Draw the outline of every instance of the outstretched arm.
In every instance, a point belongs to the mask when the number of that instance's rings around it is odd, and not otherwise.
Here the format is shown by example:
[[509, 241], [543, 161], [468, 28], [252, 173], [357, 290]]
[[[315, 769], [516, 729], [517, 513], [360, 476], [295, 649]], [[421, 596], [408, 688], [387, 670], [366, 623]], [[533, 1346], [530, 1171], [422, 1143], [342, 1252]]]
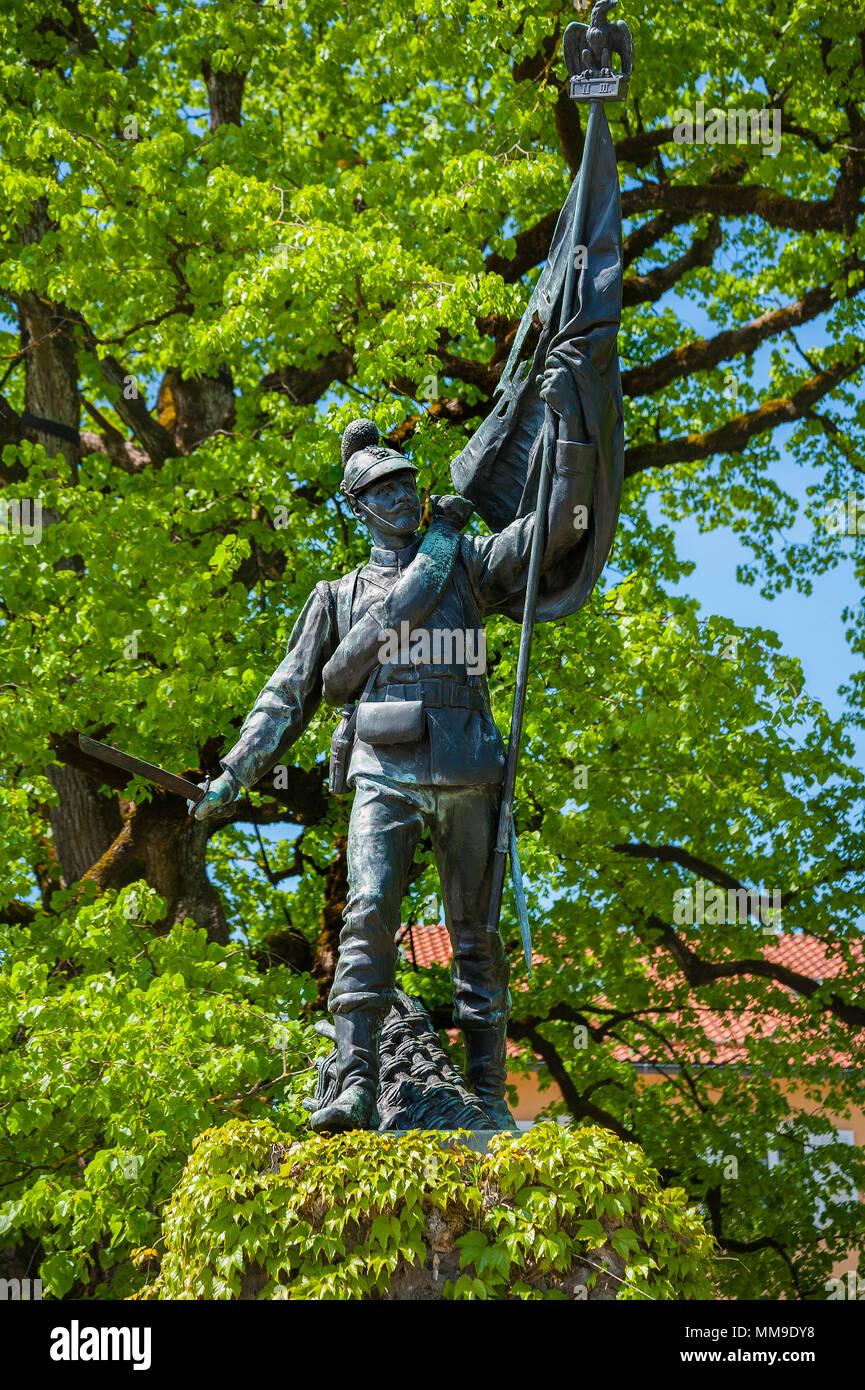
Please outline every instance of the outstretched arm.
[[336, 635], [326, 585], [320, 584], [314, 589], [296, 622], [290, 637], [285, 657], [259, 694], [232, 749], [220, 760], [223, 772], [211, 785], [208, 792], [196, 809], [196, 818], [204, 819], [233, 801], [242, 787], [251, 787], [274, 766], [309, 724], [322, 698], [322, 671], [334, 648]]

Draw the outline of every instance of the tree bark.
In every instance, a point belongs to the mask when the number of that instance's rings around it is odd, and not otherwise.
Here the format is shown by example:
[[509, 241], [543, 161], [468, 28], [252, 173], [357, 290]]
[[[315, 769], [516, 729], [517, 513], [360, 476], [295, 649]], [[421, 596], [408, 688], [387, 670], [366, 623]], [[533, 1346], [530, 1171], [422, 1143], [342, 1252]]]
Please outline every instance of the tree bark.
[[46, 771], [46, 776], [59, 797], [59, 803], [49, 809], [55, 852], [62, 874], [61, 887], [68, 887], [82, 878], [87, 871], [106, 851], [121, 830], [121, 817], [116, 800], [102, 796], [89, 778], [74, 768], [54, 763]]
[[230, 938], [221, 897], [208, 878], [206, 854], [209, 829], [204, 822], [190, 820], [189, 825], [175, 840], [178, 876], [177, 897], [172, 910], [172, 920], [176, 923], [190, 916], [198, 927], [206, 928], [208, 939], [225, 945]]
[[317, 1005], [324, 1010], [333, 981], [337, 958], [340, 932], [343, 924], [343, 912], [346, 905], [348, 889], [347, 860], [347, 836], [339, 836], [334, 845], [334, 857], [326, 872], [324, 904], [322, 910], [320, 931], [312, 973], [318, 987]]

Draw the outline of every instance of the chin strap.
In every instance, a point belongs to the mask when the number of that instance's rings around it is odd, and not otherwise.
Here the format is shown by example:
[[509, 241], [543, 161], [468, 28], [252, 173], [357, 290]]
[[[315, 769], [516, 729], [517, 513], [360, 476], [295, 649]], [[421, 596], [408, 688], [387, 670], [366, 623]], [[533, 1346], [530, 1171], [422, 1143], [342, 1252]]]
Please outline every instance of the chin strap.
[[372, 510], [368, 505], [363, 503], [360, 497], [354, 494], [346, 494], [352, 497], [352, 500], [371, 517], [381, 525], [387, 527], [392, 524]]

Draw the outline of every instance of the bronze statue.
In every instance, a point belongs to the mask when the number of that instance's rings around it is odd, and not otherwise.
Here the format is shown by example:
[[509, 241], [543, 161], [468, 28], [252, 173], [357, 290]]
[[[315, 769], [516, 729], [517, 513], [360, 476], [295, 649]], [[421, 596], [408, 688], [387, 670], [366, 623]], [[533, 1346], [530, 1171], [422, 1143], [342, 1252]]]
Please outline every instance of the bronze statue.
[[[354, 789], [348, 836], [348, 895], [330, 1004], [337, 1047], [335, 1077], [310, 1117], [315, 1131], [376, 1127], [381, 1024], [395, 1002], [396, 934], [411, 862], [425, 827], [431, 833], [453, 953], [454, 1020], [465, 1036], [468, 1082], [492, 1128], [516, 1128], [505, 1099], [509, 964], [497, 929], [506, 861], [511, 860], [528, 964], [531, 960], [512, 810], [533, 623], [572, 615], [588, 598], [609, 554], [618, 515], [623, 466], [622, 398], [616, 343], [621, 304], [621, 221], [615, 156], [603, 106], [627, 80], [587, 69], [578, 25], [564, 37], [576, 100], [592, 101], [582, 168], [565, 203], [546, 262], [521, 323], [492, 408], [451, 466], [456, 494], [433, 499], [433, 522], [422, 538], [415, 463], [382, 442], [372, 421], [356, 420], [342, 434], [343, 494], [372, 539], [369, 561], [345, 577], [316, 584], [294, 626], [285, 657], [260, 693], [217, 777], [194, 792], [189, 805], [198, 819], [218, 814], [283, 760], [323, 700], [345, 708], [331, 748], [330, 790]], [[508, 755], [493, 718], [482, 659], [485, 617], [502, 612], [523, 624]], [[494, 532], [484, 538], [461, 534], [475, 510]]]
[[[515, 596], [525, 581], [535, 521], [532, 513], [486, 539], [461, 537], [459, 499], [435, 498], [432, 533], [441, 539], [439, 563], [420, 576], [412, 573], [421, 545], [416, 469], [402, 454], [379, 446], [372, 422], [358, 421], [343, 435], [344, 492], [356, 517], [368, 527], [373, 544], [368, 564], [340, 580], [316, 584], [295, 625], [286, 656], [260, 695], [195, 814], [199, 819], [231, 803], [242, 786], [251, 787], [281, 760], [309, 722], [323, 697], [336, 705], [362, 695], [345, 720], [355, 725], [346, 782], [356, 790], [348, 830], [348, 897], [335, 977], [329, 1001], [336, 1029], [340, 1092], [331, 1105], [311, 1116], [313, 1129], [371, 1127], [375, 1120], [379, 1033], [395, 997], [396, 933], [412, 858], [425, 826], [431, 831], [453, 951], [455, 1022], [466, 1035], [467, 1075], [494, 1128], [512, 1124], [504, 1097], [508, 967], [499, 935], [486, 932], [492, 858], [505, 753], [492, 715], [485, 675], [469, 673], [457, 652], [441, 662], [379, 662], [381, 638], [409, 621], [412, 630], [471, 633], [477, 639], [485, 615]], [[565, 360], [549, 365], [540, 392], [560, 420], [555, 474], [547, 516], [547, 552], [558, 559], [580, 544], [585, 530], [574, 528], [575, 508], [592, 506], [595, 446], [580, 441], [581, 415], [574, 377]]]

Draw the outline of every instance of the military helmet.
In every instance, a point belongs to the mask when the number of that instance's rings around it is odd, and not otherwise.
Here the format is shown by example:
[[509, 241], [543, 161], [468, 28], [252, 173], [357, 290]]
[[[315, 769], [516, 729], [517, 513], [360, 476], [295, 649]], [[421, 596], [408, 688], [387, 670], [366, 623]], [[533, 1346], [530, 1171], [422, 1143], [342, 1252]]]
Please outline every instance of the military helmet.
[[341, 454], [344, 472], [340, 490], [347, 495], [354, 495], [382, 476], [399, 471], [410, 470], [417, 475], [418, 469], [411, 461], [397, 451], [379, 444], [380, 434], [374, 422], [367, 418], [360, 418], [349, 424], [342, 435]]

